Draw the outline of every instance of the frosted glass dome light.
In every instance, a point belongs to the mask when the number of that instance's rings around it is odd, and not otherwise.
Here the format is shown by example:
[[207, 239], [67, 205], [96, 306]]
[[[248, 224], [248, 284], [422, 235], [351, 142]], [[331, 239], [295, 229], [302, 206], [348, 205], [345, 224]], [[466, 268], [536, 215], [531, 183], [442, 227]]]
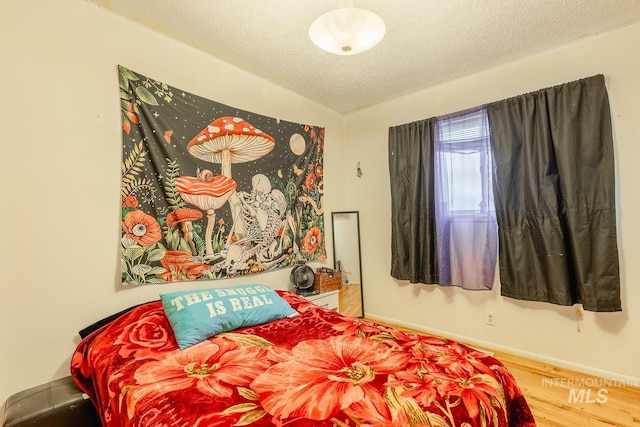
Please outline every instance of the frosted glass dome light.
[[368, 10], [351, 7], [339, 7], [320, 16], [312, 23], [309, 29], [309, 38], [320, 48], [328, 52], [340, 55], [352, 55], [363, 52], [373, 47], [381, 41], [385, 33], [386, 29], [384, 22], [379, 16]]

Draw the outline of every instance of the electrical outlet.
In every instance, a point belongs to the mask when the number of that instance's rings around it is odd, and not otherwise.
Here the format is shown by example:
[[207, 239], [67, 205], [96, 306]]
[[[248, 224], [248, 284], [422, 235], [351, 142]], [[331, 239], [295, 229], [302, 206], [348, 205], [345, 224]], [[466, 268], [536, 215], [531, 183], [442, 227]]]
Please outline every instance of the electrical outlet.
[[486, 324], [491, 326], [495, 326], [495, 315], [493, 311], [487, 311], [486, 314]]

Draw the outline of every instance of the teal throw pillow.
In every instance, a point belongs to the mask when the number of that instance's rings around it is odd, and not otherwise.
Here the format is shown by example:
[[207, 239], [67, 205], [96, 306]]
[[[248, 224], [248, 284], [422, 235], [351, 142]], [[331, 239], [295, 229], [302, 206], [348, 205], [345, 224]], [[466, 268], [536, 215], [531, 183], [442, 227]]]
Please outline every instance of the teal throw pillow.
[[164, 311], [173, 330], [178, 346], [183, 349], [223, 332], [228, 332], [243, 327], [253, 326], [288, 317], [299, 315], [294, 309], [272, 289], [263, 285], [241, 285], [236, 287], [206, 289], [174, 292], [160, 295]]

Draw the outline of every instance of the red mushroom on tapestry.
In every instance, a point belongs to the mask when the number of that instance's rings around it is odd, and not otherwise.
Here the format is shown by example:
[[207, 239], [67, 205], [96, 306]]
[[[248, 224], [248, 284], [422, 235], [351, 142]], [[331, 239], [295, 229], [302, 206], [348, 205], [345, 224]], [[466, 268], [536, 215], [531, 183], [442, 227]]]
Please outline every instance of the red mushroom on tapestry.
[[258, 129], [246, 121], [238, 117], [225, 116], [212, 121], [207, 127], [200, 132], [188, 143], [187, 148], [191, 155], [204, 161], [221, 164], [221, 174], [231, 178], [231, 163], [242, 163], [257, 160], [272, 151], [275, 146], [274, 138]]
[[[216, 119], [194, 137], [187, 145], [187, 149], [192, 156], [208, 162], [221, 164], [221, 175], [231, 178], [231, 164], [249, 162], [262, 158], [274, 149], [275, 141], [273, 137], [256, 128], [242, 118], [229, 116], [225, 116]], [[233, 208], [231, 212], [236, 232], [241, 235], [245, 234], [244, 225], [239, 219], [239, 211]], [[239, 200], [234, 193], [231, 197], [231, 204], [239, 207]]]
[[183, 237], [188, 242], [192, 241], [193, 234], [193, 227], [192, 222], [204, 217], [201, 211], [184, 207], [176, 210], [168, 214], [166, 218], [166, 224], [170, 227], [180, 225]]
[[204, 180], [197, 177], [181, 176], [176, 179], [175, 184], [176, 189], [184, 201], [197, 207], [207, 212], [207, 221], [205, 244], [205, 250], [207, 255], [213, 254], [212, 238], [216, 215], [215, 210], [221, 207], [234, 192], [237, 186], [235, 181], [229, 177], [222, 175], [214, 176], [210, 171], [205, 171], [199, 176], [206, 176], [207, 180]]
[[202, 276], [204, 270], [210, 269], [210, 266], [206, 264], [200, 264], [192, 261], [192, 255], [188, 252], [176, 250], [169, 251], [166, 251], [160, 262], [166, 271], [163, 273], [156, 275], [163, 278], [168, 282], [179, 280], [193, 280]]

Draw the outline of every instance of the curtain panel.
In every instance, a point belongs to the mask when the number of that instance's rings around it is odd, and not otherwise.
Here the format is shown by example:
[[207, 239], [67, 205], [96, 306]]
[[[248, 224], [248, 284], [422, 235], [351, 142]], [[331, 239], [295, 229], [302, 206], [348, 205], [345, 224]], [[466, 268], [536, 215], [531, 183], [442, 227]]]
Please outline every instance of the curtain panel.
[[603, 75], [591, 77], [493, 103], [487, 106], [495, 165], [494, 194], [499, 232], [499, 269], [502, 295], [523, 300], [548, 302], [560, 305], [582, 304], [586, 311], [621, 311], [620, 284], [616, 228], [614, 160], [612, 130], [608, 97]]
[[390, 172], [392, 211], [391, 244], [392, 248], [391, 271], [392, 277], [414, 283], [435, 284], [439, 283], [438, 270], [435, 211], [433, 207], [434, 195], [434, 128], [436, 119], [432, 118], [389, 128], [389, 166]]

